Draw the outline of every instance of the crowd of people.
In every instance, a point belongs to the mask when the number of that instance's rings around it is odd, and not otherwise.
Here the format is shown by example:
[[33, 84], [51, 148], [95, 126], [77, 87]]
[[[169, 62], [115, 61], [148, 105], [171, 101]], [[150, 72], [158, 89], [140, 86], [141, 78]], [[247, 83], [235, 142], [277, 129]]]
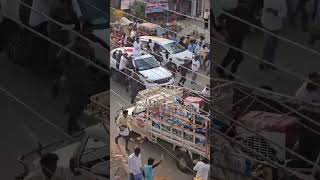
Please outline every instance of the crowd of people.
[[[275, 35], [283, 36], [286, 28], [300, 29], [300, 33], [307, 33], [308, 39], [307, 37], [306, 42], [312, 45], [319, 39], [319, 27], [320, 23], [319, 18], [320, 12], [318, 0], [280, 0], [276, 1], [252, 0], [235, 0], [227, 1], [215, 0], [213, 3], [213, 24], [214, 22], [213, 33], [215, 38], [225, 41], [231, 46], [227, 54], [222, 61], [222, 62], [216, 69], [216, 73], [223, 78], [235, 79], [233, 75], [238, 71], [239, 66], [244, 59], [243, 54], [240, 50], [242, 50], [244, 41], [251, 32], [261, 31], [252, 26], [258, 26], [266, 30], [268, 32], [264, 32], [264, 47], [261, 49], [262, 59], [269, 63], [260, 63], [259, 66], [260, 70], [275, 69], [272, 65], [276, 63], [276, 53], [278, 48], [279, 40]], [[230, 72], [225, 73], [225, 69], [232, 63]], [[243, 21], [247, 21], [249, 23], [244, 23]], [[298, 20], [298, 15], [301, 18]]]
[[[139, 91], [146, 89], [140, 81], [137, 74], [134, 70], [132, 62], [132, 58], [148, 53], [152, 55], [160, 62], [161, 66], [166, 67], [173, 74], [174, 78], [179, 78], [178, 83], [179, 86], [184, 86], [187, 79], [186, 77], [188, 72], [192, 72], [191, 84], [197, 84], [197, 77], [201, 70], [205, 71], [207, 76], [210, 74], [210, 62], [209, 60], [210, 56], [209, 44], [206, 43], [204, 35], [197, 39], [194, 38], [189, 35], [178, 38], [176, 33], [172, 33], [168, 31], [162, 34], [163, 38], [172, 40], [194, 54], [192, 59], [186, 59], [185, 63], [178, 67], [172, 60], [172, 58], [169, 52], [163, 50], [150, 39], [146, 45], [142, 44], [138, 36], [143, 33], [137, 29], [138, 23], [135, 21], [127, 25], [123, 25], [119, 22], [114, 25], [111, 32], [111, 41], [113, 48], [124, 47], [133, 47], [133, 51], [131, 56], [128, 56], [128, 53], [124, 53], [120, 50], [113, 56], [117, 61], [117, 69], [122, 72], [115, 74], [117, 74], [121, 83], [127, 87], [127, 90], [131, 89], [131, 103], [134, 103], [134, 100]], [[149, 36], [157, 36], [156, 30]]]

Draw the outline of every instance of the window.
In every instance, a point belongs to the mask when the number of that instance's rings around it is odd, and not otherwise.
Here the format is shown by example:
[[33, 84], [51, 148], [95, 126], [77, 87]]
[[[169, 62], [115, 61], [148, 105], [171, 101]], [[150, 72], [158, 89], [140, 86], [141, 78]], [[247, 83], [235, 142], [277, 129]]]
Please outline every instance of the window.
[[175, 54], [185, 51], [186, 49], [180, 45], [175, 42], [171, 42], [171, 43], [166, 44], [165, 43], [164, 48], [168, 49], [166, 50], [169, 51], [170, 54]]
[[152, 69], [159, 67], [160, 67], [160, 66], [156, 59], [152, 56], [147, 58], [142, 59], [138, 59], [134, 60], [135, 66], [138, 71], [142, 71]]

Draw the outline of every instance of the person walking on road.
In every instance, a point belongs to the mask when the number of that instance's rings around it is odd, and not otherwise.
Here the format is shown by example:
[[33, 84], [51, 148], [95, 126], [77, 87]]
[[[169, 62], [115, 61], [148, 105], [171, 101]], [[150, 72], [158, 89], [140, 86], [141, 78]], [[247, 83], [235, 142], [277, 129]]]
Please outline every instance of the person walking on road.
[[130, 132], [128, 126], [128, 110], [123, 110], [122, 115], [119, 115], [116, 120], [116, 125], [117, 125], [119, 130], [119, 134], [115, 139], [115, 143], [118, 144], [118, 140], [121, 136], [122, 137], [125, 139], [126, 143], [125, 147], [127, 152], [128, 150], [129, 152], [128, 146], [129, 138], [130, 138], [129, 136]]
[[196, 177], [197, 179], [202, 180], [208, 180], [208, 179], [210, 168], [209, 160], [207, 159], [203, 159], [203, 160], [198, 162], [194, 167], [193, 170], [197, 172]]
[[137, 147], [134, 149], [134, 153], [131, 154], [128, 158], [128, 164], [129, 176], [129, 180], [143, 180], [142, 168], [141, 155], [141, 151], [139, 147]]
[[[83, 111], [86, 105], [90, 102], [89, 98], [91, 94], [90, 93], [90, 76], [90, 70], [89, 72], [90, 65], [74, 55], [62, 49], [58, 54], [58, 58], [63, 61], [63, 73], [66, 78], [67, 93], [69, 98], [68, 110], [69, 114], [68, 125], [68, 133], [70, 134], [74, 131], [81, 130], [78, 124], [78, 120], [82, 114]], [[71, 44], [67, 45], [67, 48], [78, 54], [82, 57], [92, 60], [95, 58], [94, 49], [90, 45], [88, 41], [81, 38], [82, 37], [77, 37]], [[88, 32], [84, 31], [80, 33], [84, 36], [88, 36]]]
[[[240, 64], [243, 60], [244, 59], [243, 55], [244, 54], [238, 50], [241, 50], [243, 45], [243, 41], [245, 37], [249, 32], [249, 27], [248, 25], [241, 22], [232, 18], [227, 18], [226, 23], [226, 29], [228, 37], [227, 40], [228, 44], [232, 46], [233, 47], [229, 47], [229, 49], [220, 66], [218, 67], [217, 67], [216, 71], [219, 76], [223, 78], [227, 77], [228, 79], [233, 80], [234, 78], [233, 73], [234, 75], [237, 71]], [[233, 11], [233, 15], [234, 15], [240, 18], [247, 20], [249, 19], [249, 12], [247, 8], [243, 6], [239, 6]], [[231, 72], [232, 73], [227, 76], [226, 77], [225, 71], [226, 67], [228, 67], [232, 62], [231, 68]], [[236, 49], [233, 48], [238, 48]]]
[[[279, 0], [275, 1], [264, 1], [263, 11], [261, 21], [263, 26], [266, 30], [271, 32], [275, 34], [279, 34], [283, 28], [284, 21], [287, 16], [287, 4], [286, 0]], [[266, 33], [265, 34], [265, 42], [263, 50], [263, 56], [262, 54], [263, 59], [269, 62], [270, 63], [274, 63], [276, 49], [278, 48], [278, 38], [273, 36], [272, 34]], [[271, 67], [264, 64], [260, 64], [260, 69], [263, 70]]]
[[207, 29], [208, 27], [208, 23], [210, 14], [208, 9], [207, 8], [204, 12], [204, 14], [203, 18], [205, 22], [204, 24], [204, 28]]
[[139, 94], [137, 93], [145, 89], [145, 87], [140, 80], [138, 75], [134, 72], [133, 71], [132, 76], [130, 79], [131, 95], [131, 103], [132, 105], [135, 101], [136, 96]]
[[183, 87], [186, 80], [186, 75], [188, 71], [188, 66], [189, 68], [188, 64], [189, 64], [186, 60], [182, 66], [179, 66], [179, 70], [181, 77], [178, 84], [179, 86]]
[[192, 72], [193, 72], [191, 84], [195, 84], [196, 82], [197, 74], [199, 70], [200, 66], [200, 62], [198, 57], [196, 56], [194, 56], [192, 60]]
[[143, 170], [144, 174], [144, 180], [154, 180], [154, 169], [159, 165], [160, 165], [163, 160], [163, 155], [161, 155], [161, 159], [156, 163], [154, 165], [154, 161], [156, 161], [152, 158], [149, 158], [148, 161], [149, 162], [145, 165]]

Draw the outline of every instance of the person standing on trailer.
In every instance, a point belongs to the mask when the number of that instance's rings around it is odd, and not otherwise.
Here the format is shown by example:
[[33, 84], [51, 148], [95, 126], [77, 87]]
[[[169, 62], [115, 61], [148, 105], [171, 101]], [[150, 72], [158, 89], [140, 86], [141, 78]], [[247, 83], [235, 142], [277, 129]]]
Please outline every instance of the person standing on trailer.
[[191, 84], [195, 84], [196, 82], [197, 74], [199, 70], [200, 66], [200, 62], [198, 57], [196, 56], [195, 55], [192, 59], [192, 72], [193, 72]]

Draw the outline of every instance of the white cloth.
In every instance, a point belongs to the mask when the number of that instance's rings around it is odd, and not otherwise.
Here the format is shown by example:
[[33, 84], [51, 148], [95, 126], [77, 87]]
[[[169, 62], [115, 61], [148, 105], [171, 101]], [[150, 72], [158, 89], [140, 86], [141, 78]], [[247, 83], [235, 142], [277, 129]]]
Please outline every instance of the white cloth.
[[209, 13], [210, 15], [209, 11], [204, 11], [203, 19], [204, 18], [205, 19], [209, 19]]
[[197, 55], [200, 55], [201, 51], [202, 45], [201, 46], [198, 44], [195, 49], [195, 52], [193, 52]]
[[129, 136], [129, 132], [130, 133], [128, 128], [124, 128], [123, 130], [119, 130], [121, 129], [119, 128], [118, 127], [119, 135], [124, 136]]
[[140, 154], [138, 158], [133, 152], [128, 158], [128, 167], [129, 173], [133, 173], [131, 174], [136, 175], [141, 174], [142, 163], [141, 160], [141, 156]]
[[210, 91], [208, 87], [205, 87], [202, 91], [203, 94], [209, 95]]
[[119, 68], [120, 72], [121, 70], [125, 69], [126, 65], [127, 67], [128, 61], [122, 54], [122, 56], [120, 60]]
[[198, 71], [200, 67], [200, 61], [197, 60], [197, 61], [193, 59], [192, 60], [192, 71], [194, 72], [198, 72]]
[[134, 38], [136, 35], [136, 33], [133, 29], [130, 34], [130, 38]]
[[[287, 5], [286, 0], [275, 0], [277, 1], [271, 0], [265, 0], [263, 8], [261, 21], [263, 26], [264, 27], [269, 30], [274, 31], [282, 29], [283, 19], [287, 17]], [[266, 9], [271, 9], [275, 11], [277, 11], [277, 15], [267, 11], [269, 10]]]
[[150, 42], [152, 43], [148, 43], [149, 46], [153, 53], [154, 51], [154, 42]]
[[197, 172], [196, 177], [202, 178], [204, 180], [208, 180], [208, 176], [210, 169], [210, 165], [208, 164], [206, 164], [201, 161], [200, 161], [194, 166], [193, 170], [195, 170]]
[[134, 45], [133, 52], [133, 56], [140, 56], [141, 54], [141, 44], [140, 40], [139, 43], [137, 41], [134, 41], [133, 47]]

